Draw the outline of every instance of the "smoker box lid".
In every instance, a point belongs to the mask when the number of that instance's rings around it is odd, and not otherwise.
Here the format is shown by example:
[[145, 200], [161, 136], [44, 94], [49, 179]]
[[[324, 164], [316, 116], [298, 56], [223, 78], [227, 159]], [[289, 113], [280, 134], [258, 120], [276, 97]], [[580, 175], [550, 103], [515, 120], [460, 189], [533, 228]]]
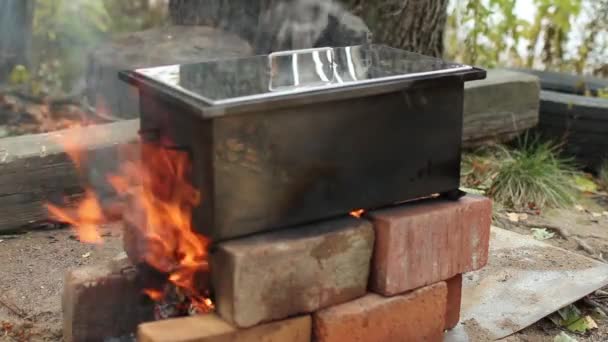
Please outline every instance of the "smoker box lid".
[[468, 79], [479, 79], [485, 77], [485, 72], [470, 66], [447, 62], [437, 58], [426, 56], [381, 45], [362, 45], [336, 48], [320, 48], [277, 52], [267, 55], [210, 61], [192, 64], [173, 65], [139, 69], [124, 73], [123, 77], [137, 85], [143, 83], [191, 97], [207, 106], [213, 107], [229, 106], [280, 98], [301, 94], [309, 94], [333, 90], [345, 90], [364, 85], [371, 86], [410, 80], [418, 80], [457, 74], [468, 75]]

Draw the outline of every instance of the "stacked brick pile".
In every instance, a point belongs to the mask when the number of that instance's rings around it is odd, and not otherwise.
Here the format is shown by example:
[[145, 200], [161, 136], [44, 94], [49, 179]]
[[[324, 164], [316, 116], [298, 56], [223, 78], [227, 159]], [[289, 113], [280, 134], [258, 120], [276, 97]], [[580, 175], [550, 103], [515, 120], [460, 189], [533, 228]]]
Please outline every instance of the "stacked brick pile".
[[[344, 342], [348, 341], [442, 341], [445, 330], [455, 327], [459, 320], [462, 274], [482, 268], [487, 263], [491, 220], [491, 201], [482, 197], [467, 196], [458, 201], [430, 200], [367, 213], [362, 219], [344, 218], [222, 242], [215, 247], [211, 257], [213, 290], [217, 311], [213, 314], [146, 323], [139, 326], [137, 339], [146, 342], [294, 341]], [[76, 323], [66, 322], [67, 331]], [[68, 307], [79, 303], [63, 303]]]
[[459, 321], [462, 274], [482, 268], [487, 262], [491, 220], [491, 201], [484, 198], [466, 197], [456, 202], [435, 200], [372, 212], [363, 219], [340, 219], [221, 243], [212, 257], [213, 278], [217, 309], [217, 314], [149, 323], [139, 326], [138, 338], [144, 342], [192, 341], [315, 341], [330, 342], [357, 341], [442, 341], [444, 330], [454, 327]]

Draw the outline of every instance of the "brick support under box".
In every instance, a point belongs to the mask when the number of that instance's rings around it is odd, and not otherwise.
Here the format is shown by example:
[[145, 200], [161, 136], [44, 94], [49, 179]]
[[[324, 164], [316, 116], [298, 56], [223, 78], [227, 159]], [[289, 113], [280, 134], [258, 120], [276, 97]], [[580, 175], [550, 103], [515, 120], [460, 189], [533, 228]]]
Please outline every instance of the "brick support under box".
[[316, 342], [335, 342], [354, 341], [377, 342], [408, 342], [417, 341], [438, 342], [442, 341], [445, 323], [447, 287], [443, 281], [405, 294], [391, 297], [385, 297], [375, 294], [369, 294], [359, 299], [319, 311], [313, 315], [313, 334]]
[[460, 317], [461, 304], [462, 288], [462, 282], [463, 280], [462, 275], [458, 275], [446, 281], [447, 287], [447, 303], [446, 320], [446, 324], [445, 329], [449, 330], [455, 327], [459, 323]]
[[351, 218], [342, 218], [249, 237], [231, 241], [220, 243], [211, 255], [211, 275], [218, 314], [227, 321], [239, 327], [250, 327], [263, 322], [282, 319], [299, 314], [310, 313], [329, 306], [349, 301], [362, 296], [366, 293], [374, 239], [374, 232], [370, 222]]
[[399, 207], [371, 212], [369, 216], [373, 221], [376, 235], [370, 287], [375, 292], [388, 296], [394, 295], [437, 282], [447, 280], [457, 275], [480, 269], [487, 264], [492, 212], [492, 204], [490, 199], [474, 196], [467, 196], [458, 201], [430, 200], [419, 203], [406, 204]]
[[101, 342], [110, 337], [119, 337], [134, 332], [140, 322], [153, 319], [153, 306], [143, 298], [142, 290], [137, 283], [135, 269], [129, 267], [126, 256], [122, 256], [106, 266], [91, 266], [83, 267], [70, 271], [66, 275], [62, 300], [64, 335], [64, 342]]
[[202, 315], [141, 324], [138, 330], [138, 342], [248, 342], [252, 341], [275, 342], [309, 342], [311, 338], [311, 316], [305, 316], [264, 324], [246, 329], [238, 329], [232, 326], [214, 314]]

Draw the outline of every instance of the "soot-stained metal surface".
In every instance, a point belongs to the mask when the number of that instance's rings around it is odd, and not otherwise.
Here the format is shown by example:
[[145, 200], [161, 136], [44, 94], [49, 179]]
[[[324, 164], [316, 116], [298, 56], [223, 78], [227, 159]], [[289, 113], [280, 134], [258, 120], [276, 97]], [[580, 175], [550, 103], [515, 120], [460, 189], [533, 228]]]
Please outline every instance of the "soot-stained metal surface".
[[290, 51], [255, 57], [124, 72], [123, 77], [140, 89], [142, 137], [145, 143], [165, 143], [166, 147], [184, 150], [190, 154], [193, 165], [192, 183], [202, 191], [203, 201], [194, 213], [195, 228], [212, 238], [220, 240], [341, 215], [358, 208], [376, 208], [437, 193], [455, 193], [459, 186], [464, 81], [485, 78], [485, 71], [381, 46], [370, 45], [345, 48]]

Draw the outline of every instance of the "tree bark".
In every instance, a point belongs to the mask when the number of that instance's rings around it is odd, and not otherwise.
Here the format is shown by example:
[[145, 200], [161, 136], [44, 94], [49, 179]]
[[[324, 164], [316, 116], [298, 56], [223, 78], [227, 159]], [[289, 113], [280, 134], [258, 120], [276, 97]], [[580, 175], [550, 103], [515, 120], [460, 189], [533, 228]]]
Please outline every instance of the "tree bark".
[[252, 43], [259, 53], [291, 48], [303, 48], [327, 45], [335, 46], [361, 44], [368, 40], [370, 30], [373, 35], [374, 42], [433, 56], [441, 56], [443, 49], [443, 36], [447, 15], [448, 0], [342, 0], [338, 1], [324, 0], [170, 0], [170, 12], [173, 23], [180, 25], [207, 25], [221, 28], [238, 34]]
[[441, 57], [444, 49], [443, 38], [447, 17], [447, 8], [449, 0], [342, 0], [347, 8], [365, 21], [373, 33], [375, 42], [384, 44], [394, 47], [427, 55]]
[[0, 84], [7, 80], [7, 76], [14, 67], [19, 64], [28, 66], [30, 61], [31, 33], [32, 29], [33, 7], [33, 1], [29, 0], [2, 0], [0, 3]]

